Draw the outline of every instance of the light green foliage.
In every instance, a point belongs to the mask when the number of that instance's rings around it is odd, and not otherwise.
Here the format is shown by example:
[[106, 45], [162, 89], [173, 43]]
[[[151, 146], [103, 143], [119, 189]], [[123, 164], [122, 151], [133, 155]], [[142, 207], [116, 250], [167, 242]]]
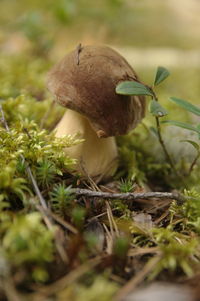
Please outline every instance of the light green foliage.
[[36, 103], [35, 100], [20, 96], [20, 97], [1, 102], [5, 117], [11, 130], [7, 131], [2, 124], [0, 130], [0, 166], [1, 164], [0, 177], [1, 181], [0, 186], [1, 189], [0, 194], [3, 198], [8, 199], [10, 194], [18, 195], [18, 197], [24, 200], [24, 193], [29, 191], [29, 189], [26, 172], [26, 165], [30, 166], [40, 186], [45, 188], [55, 181], [57, 176], [62, 176], [63, 172], [70, 171], [76, 161], [65, 155], [65, 148], [81, 142], [70, 135], [64, 138], [56, 138], [53, 132], [49, 133], [45, 129], [41, 130], [35, 122], [39, 121], [37, 116], [36, 121], [32, 120], [32, 118], [37, 111], [42, 111], [45, 107], [42, 102]]
[[[182, 269], [185, 274], [189, 277], [193, 275], [193, 267], [197, 265], [197, 262], [194, 256], [199, 256], [199, 252], [198, 248], [199, 240], [195, 238], [192, 239], [191, 237], [181, 234], [168, 227], [168, 228], [157, 229], [153, 229], [153, 235], [156, 242], [159, 247], [161, 254], [161, 259], [157, 265], [151, 277], [154, 277], [164, 269], [169, 269], [167, 270], [175, 271], [178, 267]], [[199, 266], [199, 261], [198, 264]]]
[[0, 56], [0, 82], [1, 86], [0, 93], [0, 98], [16, 97], [17, 96], [24, 93], [35, 97], [38, 99], [44, 98], [47, 93], [44, 89], [45, 83], [45, 75], [49, 67], [49, 62], [40, 58], [34, 58], [25, 54], [21, 55], [15, 55], [11, 56], [3, 55]]
[[17, 266], [21, 268], [26, 264], [34, 264], [34, 267], [32, 275], [35, 280], [39, 281], [43, 281], [47, 280], [48, 276], [47, 271], [43, 267], [44, 264], [53, 260], [54, 245], [53, 242], [53, 230], [48, 230], [42, 222], [42, 219], [39, 213], [34, 212], [24, 215], [19, 215], [14, 217], [12, 223], [8, 224], [5, 234], [1, 238], [1, 243], [5, 253], [5, 255], [10, 265]]
[[[150, 279], [157, 277], [161, 272], [166, 271], [176, 272], [180, 268], [188, 277], [192, 276], [196, 268], [200, 266], [199, 258], [200, 254], [199, 245], [200, 240], [198, 236], [195, 236], [190, 233], [186, 232], [186, 228], [183, 229], [183, 234], [180, 230], [176, 231], [172, 221], [171, 221], [167, 228], [161, 227], [155, 227], [151, 229], [144, 229], [140, 228], [133, 224], [130, 229], [133, 236], [133, 243], [138, 247], [152, 247], [156, 246], [158, 249], [158, 256], [160, 256], [160, 260], [156, 265], [153, 271], [150, 275]], [[173, 206], [176, 217], [179, 216], [177, 208], [175, 209]], [[187, 222], [190, 220], [186, 220]]]
[[94, 301], [99, 299], [99, 301], [110, 301], [114, 295], [114, 294], [117, 290], [118, 286], [115, 283], [109, 282], [105, 279], [103, 277], [99, 276], [100, 277], [97, 277], [91, 287], [88, 289], [82, 286], [79, 288], [78, 289], [78, 296], [77, 301], [79, 300], [82, 301], [86, 300], [90, 301]]
[[43, 122], [43, 127], [53, 129], [56, 123], [61, 117], [64, 111], [61, 106], [52, 105], [52, 100], [48, 99], [44, 99], [43, 101], [39, 101], [31, 96], [20, 95], [19, 97], [13, 98], [11, 97], [1, 102], [4, 110], [5, 118], [9, 125], [15, 124], [20, 121], [26, 122], [29, 121], [35, 121], [40, 128]]
[[[0, 257], [1, 273], [6, 273], [14, 271], [16, 268], [23, 273], [27, 280], [32, 278], [36, 281], [46, 281], [49, 277], [48, 272], [45, 266], [47, 263], [53, 261], [53, 255], [55, 251], [55, 246], [53, 242], [53, 238], [55, 229], [48, 230], [42, 221], [42, 216], [38, 213], [34, 212], [26, 214], [16, 214], [4, 209], [8, 209], [8, 204], [1, 201], [0, 204], [0, 245], [1, 243]], [[2, 260], [4, 259], [6, 267], [2, 266]], [[25, 273], [27, 267], [28, 274]]]
[[28, 261], [31, 262], [39, 262], [51, 261], [53, 258], [53, 246], [52, 242], [53, 236], [53, 232], [46, 229], [46, 228], [41, 221], [41, 217], [39, 213], [34, 212], [29, 214], [14, 217], [13, 221], [3, 238], [3, 246], [5, 249], [10, 260], [14, 262], [14, 264], [19, 265]]
[[194, 189], [188, 190], [190, 191], [185, 190], [184, 195], [185, 193], [185, 201], [182, 205], [178, 205], [176, 202], [172, 203], [171, 208], [170, 206], [171, 217], [172, 223], [177, 216], [178, 216], [178, 220], [184, 231], [188, 231], [190, 233], [194, 231], [198, 234], [200, 234], [200, 193], [198, 192], [193, 188]]
[[160, 273], [170, 271], [174, 273], [179, 270], [186, 274], [189, 277], [193, 275], [200, 265], [199, 257], [200, 253], [199, 245], [200, 241], [199, 232], [200, 234], [200, 218], [199, 220], [200, 212], [200, 196], [198, 192], [194, 191], [185, 191], [185, 201], [181, 204], [177, 204], [177, 201], [172, 203], [169, 209], [171, 215], [170, 219], [167, 219], [167, 223], [165, 227], [162, 225], [155, 225], [152, 229], [148, 228], [144, 229], [138, 226], [135, 222], [130, 226], [130, 230], [133, 236], [132, 241], [136, 247], [156, 247], [160, 258], [153, 271], [150, 275], [150, 279], [157, 277]]
[[11, 159], [4, 167], [0, 172], [0, 195], [1, 199], [0, 201], [4, 200], [8, 200], [10, 194], [14, 194], [16, 195], [23, 200], [25, 199], [25, 192], [29, 192], [29, 190], [27, 186], [27, 182], [24, 178], [18, 177], [16, 175], [16, 161], [15, 161]]
[[66, 289], [62, 291], [59, 295], [58, 301], [64, 301], [68, 299], [71, 299], [75, 301], [109, 301], [113, 300], [114, 294], [117, 292], [118, 286], [116, 283], [109, 281], [103, 276], [96, 276], [92, 284], [89, 286], [85, 286], [80, 284], [76, 284], [66, 288]]

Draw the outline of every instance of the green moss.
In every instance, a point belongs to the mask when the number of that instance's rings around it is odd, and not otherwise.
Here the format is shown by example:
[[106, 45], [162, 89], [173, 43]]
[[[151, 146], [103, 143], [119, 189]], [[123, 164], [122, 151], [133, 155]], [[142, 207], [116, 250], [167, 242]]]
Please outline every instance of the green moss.
[[44, 60], [40, 58], [34, 58], [25, 54], [20, 55], [12, 55], [14, 56], [1, 55], [0, 60], [0, 82], [1, 86], [0, 93], [0, 98], [4, 98], [13, 97], [19, 96], [20, 94], [24, 94], [36, 97], [36, 98], [41, 100], [45, 97], [46, 93], [44, 89], [45, 81], [45, 75], [49, 67], [49, 62]]

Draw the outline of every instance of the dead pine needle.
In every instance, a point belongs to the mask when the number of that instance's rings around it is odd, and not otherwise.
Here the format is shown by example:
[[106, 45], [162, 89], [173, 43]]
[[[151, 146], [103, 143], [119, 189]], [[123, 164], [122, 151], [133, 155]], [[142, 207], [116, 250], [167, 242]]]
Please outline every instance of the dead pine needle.
[[110, 205], [108, 201], [106, 201], [107, 213], [108, 218], [110, 226], [112, 236], [114, 237], [114, 232], [115, 230], [115, 234], [118, 238], [119, 236], [119, 231], [116, 223], [114, 219], [112, 211]]

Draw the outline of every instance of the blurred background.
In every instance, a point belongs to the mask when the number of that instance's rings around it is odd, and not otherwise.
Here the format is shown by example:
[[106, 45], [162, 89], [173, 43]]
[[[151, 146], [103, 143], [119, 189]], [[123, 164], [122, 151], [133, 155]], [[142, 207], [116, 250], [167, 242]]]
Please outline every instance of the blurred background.
[[76, 0], [0, 0], [0, 50], [1, 54], [0, 63], [1, 97], [16, 96], [21, 93], [29, 93], [40, 99], [46, 96], [44, 83], [47, 70], [64, 55], [79, 44], [106, 44], [118, 50], [130, 63], [138, 73], [143, 81], [151, 84], [157, 66], [162, 65], [169, 69], [172, 75], [161, 88], [162, 97], [177, 96], [199, 103], [200, 80], [200, 0], [183, 0], [179, 1], [171, 0], [164, 1], [160, 0]]

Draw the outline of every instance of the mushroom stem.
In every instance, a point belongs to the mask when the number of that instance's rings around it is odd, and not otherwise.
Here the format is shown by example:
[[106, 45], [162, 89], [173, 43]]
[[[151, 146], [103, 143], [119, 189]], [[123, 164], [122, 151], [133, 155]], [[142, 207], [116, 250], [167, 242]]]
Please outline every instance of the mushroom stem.
[[66, 154], [73, 158], [77, 159], [78, 161], [76, 168], [79, 172], [84, 171], [90, 176], [94, 178], [100, 176], [104, 178], [108, 177], [113, 175], [116, 170], [117, 166], [117, 148], [116, 143], [114, 137], [103, 138], [99, 138], [87, 119], [78, 113], [69, 109], [65, 113], [63, 117], [58, 124], [55, 129], [56, 135], [58, 137], [62, 137], [66, 135], [73, 135], [78, 133], [80, 138], [85, 140], [84, 142], [66, 149]]

